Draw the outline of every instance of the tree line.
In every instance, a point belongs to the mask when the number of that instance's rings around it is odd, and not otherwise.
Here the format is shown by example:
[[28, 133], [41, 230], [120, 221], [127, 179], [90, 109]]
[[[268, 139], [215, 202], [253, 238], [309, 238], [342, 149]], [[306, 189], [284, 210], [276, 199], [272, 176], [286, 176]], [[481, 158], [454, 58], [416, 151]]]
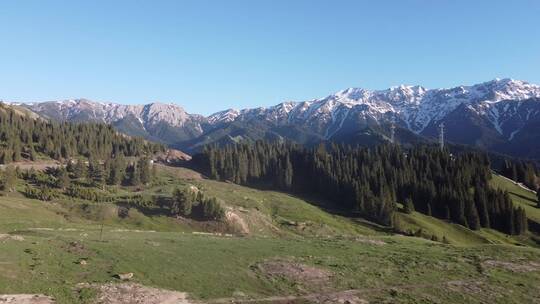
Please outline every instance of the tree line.
[[491, 175], [489, 159], [486, 155], [476, 152], [470, 152], [453, 155], [436, 147], [419, 146], [408, 149], [395, 145], [383, 145], [372, 148], [366, 148], [335, 145], [308, 148], [291, 143], [257, 142], [253, 144], [241, 144], [222, 147], [208, 146], [200, 153], [193, 156], [192, 164], [213, 179], [224, 180], [255, 187], [277, 189], [302, 195], [315, 194], [331, 202], [333, 206], [350, 215], [359, 215], [385, 225], [392, 225], [397, 203], [403, 204], [406, 212], [416, 211], [465, 226], [473, 230], [488, 227], [510, 234], [519, 234], [527, 231], [527, 219], [524, 209], [514, 206], [508, 194], [488, 186]]
[[113, 188], [104, 186], [144, 186], [155, 182], [157, 174], [155, 166], [151, 166], [148, 158], [141, 158], [133, 162], [127, 162], [121, 155], [120, 157], [102, 162], [92, 160], [88, 162], [82, 160], [69, 162], [66, 167], [50, 167], [43, 171], [31, 169], [22, 171], [11, 165], [0, 171], [0, 190], [8, 192], [14, 191], [19, 179], [24, 180], [24, 189], [22, 193], [29, 198], [50, 201], [63, 196], [96, 202], [113, 202], [123, 206], [134, 207], [140, 210], [145, 211], [158, 209], [168, 215], [203, 220], [222, 221], [225, 216], [225, 210], [222, 203], [215, 197], [205, 196], [201, 190], [190, 188], [184, 189], [176, 188], [171, 196], [161, 195], [149, 196], [142, 193], [119, 197], [110, 194]]
[[33, 118], [27, 115], [22, 115], [0, 102], [0, 164], [8, 164], [22, 159], [35, 160], [41, 155], [54, 159], [67, 159], [80, 156], [90, 158], [105, 159], [119, 155], [130, 156], [142, 156], [165, 150], [163, 144], [151, 143], [139, 138], [125, 136], [116, 132], [112, 126], [99, 123], [81, 123], [57, 122]]
[[502, 175], [513, 180], [513, 181], [521, 183], [533, 190], [537, 190], [540, 183], [540, 171], [535, 164], [531, 162], [519, 161], [514, 161], [506, 159], [504, 162], [500, 172]]

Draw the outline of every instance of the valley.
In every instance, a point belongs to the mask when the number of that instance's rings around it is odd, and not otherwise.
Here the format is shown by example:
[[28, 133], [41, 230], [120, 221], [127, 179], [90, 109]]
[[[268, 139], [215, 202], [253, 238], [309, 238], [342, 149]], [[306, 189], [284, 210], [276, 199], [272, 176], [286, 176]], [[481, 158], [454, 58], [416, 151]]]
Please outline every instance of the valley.
[[[291, 144], [268, 142], [221, 147], [216, 145], [192, 156], [141, 139], [125, 136], [102, 124], [57, 123], [26, 115], [3, 105], [0, 109], [0, 142], [2, 146], [0, 176], [0, 300], [14, 304], [89, 303], [113, 304], [136, 303], [393, 303], [443, 302], [448, 303], [533, 303], [540, 295], [535, 283], [540, 278], [539, 215], [535, 193], [490, 170], [488, 157], [480, 153], [463, 151], [455, 155], [431, 146], [401, 147], [394, 145], [380, 145], [372, 149], [320, 145], [313, 149]], [[505, 169], [529, 184], [538, 180], [532, 164], [505, 161]]]
[[[312, 204], [284, 193], [257, 190], [227, 183], [202, 179], [188, 169], [159, 166], [158, 182], [144, 189], [146, 193], [170, 193], [174, 187], [196, 188], [220, 199], [228, 212], [236, 215], [236, 220], [229, 216], [223, 223], [201, 222], [149, 213], [130, 208], [127, 216], [119, 217], [117, 204], [61, 199], [45, 202], [25, 198], [17, 192], [6, 193], [0, 199], [0, 231], [3, 237], [0, 243], [0, 285], [4, 294], [26, 293], [45, 294], [54, 298], [57, 303], [90, 303], [103, 296], [98, 287], [107, 284], [127, 284], [115, 278], [118, 273], [134, 273], [129, 283], [187, 293], [188, 303], [261, 302], [333, 302], [347, 300], [351, 303], [383, 302], [400, 303], [441, 300], [447, 303], [517, 303], [532, 302], [540, 296], [535, 284], [540, 274], [540, 252], [528, 236], [508, 236], [489, 229], [474, 231], [417, 213], [401, 214], [404, 224], [413, 229], [422, 229], [427, 236], [404, 236], [368, 221], [333, 215]], [[511, 183], [496, 177], [497, 187], [514, 189]], [[446, 237], [447, 244], [429, 240], [431, 233]], [[292, 269], [300, 269], [302, 276], [293, 273]], [[121, 191], [110, 188], [111, 194]]]
[[27, 1], [0, 1], [0, 239], [0, 304], [540, 304], [540, 26], [540, 1], [523, 0], [383, 1], [282, 1], [208, 0], [106, 1], [31, 0]]

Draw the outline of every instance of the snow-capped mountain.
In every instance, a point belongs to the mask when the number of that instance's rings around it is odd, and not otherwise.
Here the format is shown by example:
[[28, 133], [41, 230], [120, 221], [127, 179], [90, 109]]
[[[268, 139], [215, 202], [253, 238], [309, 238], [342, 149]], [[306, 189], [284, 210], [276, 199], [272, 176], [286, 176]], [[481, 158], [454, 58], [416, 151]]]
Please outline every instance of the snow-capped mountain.
[[[316, 125], [326, 138], [330, 138], [335, 132], [340, 131], [349, 120], [368, 119], [373, 119], [379, 122], [385, 122], [389, 119], [394, 119], [405, 127], [416, 133], [421, 134], [430, 123], [442, 120], [446, 116], [460, 106], [465, 105], [486, 116], [498, 132], [503, 133], [502, 125], [505, 121], [504, 115], [512, 115], [506, 112], [509, 108], [500, 109], [499, 102], [507, 100], [520, 101], [540, 97], [540, 86], [534, 85], [521, 81], [507, 79], [495, 80], [471, 86], [463, 86], [447, 89], [437, 89], [429, 90], [419, 86], [401, 86], [379, 91], [373, 91], [357, 88], [350, 88], [336, 93], [324, 98], [303, 102], [287, 102], [272, 107], [243, 110], [229, 110], [210, 115], [209, 120], [213, 123], [228, 122], [236, 120], [263, 119], [276, 124], [287, 124], [294, 123], [299, 124]], [[515, 113], [515, 107], [511, 107]]]
[[154, 103], [143, 105], [127, 105], [111, 103], [102, 103], [84, 99], [74, 99], [76, 100], [52, 101], [38, 103], [22, 104], [34, 112], [42, 116], [59, 121], [73, 121], [77, 122], [92, 121], [112, 124], [121, 131], [133, 136], [141, 136], [171, 144], [198, 136], [203, 133], [202, 124], [206, 122], [206, 118], [200, 115], [189, 114], [181, 107], [174, 104]]
[[540, 86], [517, 80], [507, 79], [496, 79], [482, 84], [442, 89], [429, 89], [419, 86], [398, 86], [383, 90], [368, 90], [360, 88], [349, 88], [323, 98], [298, 102], [286, 102], [270, 107], [238, 110], [230, 109], [213, 114], [207, 117], [187, 113], [180, 107], [173, 104], [123, 105], [109, 103], [105, 104], [82, 99], [28, 104], [28, 108], [41, 115], [59, 120], [81, 121], [94, 120], [113, 124], [120, 130], [132, 135], [141, 135], [190, 150], [198, 149], [205, 144], [213, 142], [223, 143], [245, 139], [273, 139], [286, 138], [306, 143], [338, 139], [344, 141], [367, 128], [384, 138], [389, 136], [389, 122], [394, 121], [397, 127], [414, 135], [432, 137], [436, 135], [438, 125], [442, 122], [446, 123], [447, 140], [519, 155], [540, 158], [540, 145], [538, 152], [529, 152], [525, 149], [518, 153], [511, 149], [513, 143], [538, 132], [530, 128], [540, 121]]
[[181, 127], [192, 122], [204, 120], [204, 117], [197, 115], [191, 115], [185, 112], [183, 108], [177, 105], [173, 104], [153, 103], [145, 105], [128, 105], [96, 102], [85, 99], [75, 99], [77, 100], [53, 101], [30, 104], [27, 105], [32, 110], [55, 119], [66, 120], [78, 120], [78, 119], [98, 121], [108, 123], [112, 123], [132, 116], [136, 118], [144, 125], [154, 125], [163, 122], [175, 127]]

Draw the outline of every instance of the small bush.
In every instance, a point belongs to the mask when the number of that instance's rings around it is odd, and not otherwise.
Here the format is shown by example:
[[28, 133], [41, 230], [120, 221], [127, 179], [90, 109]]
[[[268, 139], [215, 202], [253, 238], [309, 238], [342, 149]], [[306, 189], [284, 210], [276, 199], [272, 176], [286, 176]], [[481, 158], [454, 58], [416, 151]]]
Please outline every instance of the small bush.
[[59, 194], [54, 190], [47, 187], [33, 188], [35, 187], [27, 186], [23, 194], [27, 197], [29, 198], [36, 199], [44, 201], [50, 201], [59, 196]]
[[112, 202], [112, 197], [103, 193], [90, 188], [85, 188], [74, 185], [70, 185], [66, 190], [65, 194], [70, 197], [93, 201], [96, 202]]

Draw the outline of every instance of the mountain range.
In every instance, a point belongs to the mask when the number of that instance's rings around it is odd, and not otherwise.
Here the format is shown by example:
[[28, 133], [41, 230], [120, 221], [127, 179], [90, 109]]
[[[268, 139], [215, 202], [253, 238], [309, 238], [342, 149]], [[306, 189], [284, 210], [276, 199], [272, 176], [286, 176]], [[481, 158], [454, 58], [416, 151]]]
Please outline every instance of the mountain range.
[[223, 144], [256, 139], [279, 140], [286, 139], [305, 144], [313, 144], [323, 141], [331, 141], [366, 145], [390, 140], [391, 125], [395, 125], [395, 141], [405, 144], [436, 139], [441, 122], [445, 127], [445, 140], [519, 157], [540, 159], [540, 86], [523, 81], [510, 79], [496, 79], [491, 81], [473, 85], [439, 89], [427, 89], [421, 86], [398, 86], [383, 90], [368, 90], [360, 88], [349, 88], [320, 99], [296, 102], [284, 102], [274, 106], [239, 110], [229, 109], [207, 116], [187, 113], [182, 107], [175, 104], [154, 103], [143, 105], [129, 105], [110, 103], [102, 103], [84, 99], [18, 104], [43, 117], [60, 121], [96, 121], [110, 123], [121, 132], [161, 142], [188, 152], [194, 152], [211, 143]]

